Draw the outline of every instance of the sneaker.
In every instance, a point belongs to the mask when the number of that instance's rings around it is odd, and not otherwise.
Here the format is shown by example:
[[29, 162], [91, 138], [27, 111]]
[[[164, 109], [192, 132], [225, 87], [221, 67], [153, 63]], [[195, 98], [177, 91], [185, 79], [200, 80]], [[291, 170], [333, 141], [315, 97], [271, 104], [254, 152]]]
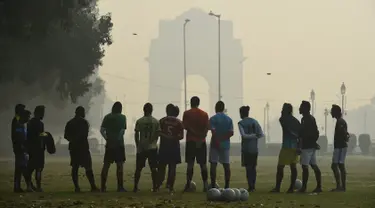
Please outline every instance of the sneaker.
[[318, 187], [316, 188], [311, 192], [314, 193], [319, 193], [323, 192], [321, 188]]
[[280, 193], [280, 189], [274, 188], [269, 192], [274, 193]]
[[117, 190], [117, 192], [127, 192], [127, 190], [125, 188], [121, 187], [120, 186]]
[[78, 187], [76, 188], [75, 189], [75, 193], [80, 193], [81, 191], [82, 190]]

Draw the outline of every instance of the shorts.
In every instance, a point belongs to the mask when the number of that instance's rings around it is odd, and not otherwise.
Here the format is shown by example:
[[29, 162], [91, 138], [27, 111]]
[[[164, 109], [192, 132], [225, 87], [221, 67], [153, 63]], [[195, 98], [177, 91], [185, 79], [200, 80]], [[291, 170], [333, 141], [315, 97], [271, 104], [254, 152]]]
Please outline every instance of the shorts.
[[19, 153], [15, 154], [15, 167], [18, 168], [26, 168], [28, 163], [28, 155], [25, 153]]
[[214, 163], [229, 164], [230, 162], [230, 150], [228, 149], [219, 149], [211, 147], [210, 148], [209, 157], [209, 161], [210, 163]]
[[160, 147], [158, 154], [158, 162], [161, 164], [169, 165], [170, 164], [180, 164], [181, 162], [181, 154], [179, 146], [178, 148], [168, 149], [161, 149]]
[[314, 148], [310, 148], [312, 149], [302, 149], [301, 152], [301, 156], [300, 161], [301, 165], [307, 165], [305, 166], [312, 165], [317, 165], [316, 154], [316, 149]]
[[241, 163], [242, 167], [255, 166], [257, 166], [258, 154], [259, 153], [252, 153], [246, 152], [242, 152], [241, 155]]
[[29, 167], [34, 170], [39, 169], [44, 169], [45, 162], [45, 158], [44, 149], [42, 152], [38, 152], [30, 153], [29, 156], [28, 167]]
[[333, 165], [334, 164], [345, 164], [345, 162], [347, 151], [347, 147], [343, 148], [334, 148], [332, 160]]
[[71, 149], [70, 154], [71, 161], [70, 164], [72, 166], [79, 167], [83, 167], [89, 169], [93, 168], [92, 167], [92, 161], [91, 154], [89, 150], [80, 151], [74, 150], [72, 151]]
[[104, 158], [104, 163], [124, 163], [126, 161], [125, 148], [125, 147], [121, 146], [123, 147], [111, 148], [106, 148]]
[[149, 149], [136, 154], [136, 166], [139, 170], [139, 168], [144, 168], [146, 165], [146, 160], [148, 160], [148, 165], [149, 163], [150, 168], [157, 168], [158, 164], [158, 149]]
[[278, 165], [284, 165], [284, 166], [288, 165], [297, 164], [299, 161], [299, 157], [297, 153], [297, 150], [293, 148], [282, 148], [280, 151], [278, 161]]
[[194, 141], [188, 141], [187, 143], [186, 141], [185, 158], [186, 163], [194, 163], [195, 161], [199, 164], [201, 165], [205, 165], [207, 162], [207, 147], [206, 142], [200, 142], [198, 143]]

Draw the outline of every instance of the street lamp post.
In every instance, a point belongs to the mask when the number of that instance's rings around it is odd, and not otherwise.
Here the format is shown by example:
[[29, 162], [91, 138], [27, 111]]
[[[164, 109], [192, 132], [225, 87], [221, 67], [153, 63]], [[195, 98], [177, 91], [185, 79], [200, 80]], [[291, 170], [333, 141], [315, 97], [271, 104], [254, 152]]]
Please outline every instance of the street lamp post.
[[185, 112], [187, 109], [187, 81], [186, 58], [186, 26], [189, 21], [190, 23], [190, 20], [189, 19], [185, 19], [185, 21], [183, 25], [183, 45], [184, 65], [184, 106]]
[[266, 115], [266, 124], [267, 122], [266, 128], [267, 132], [266, 130], [267, 133], [266, 138], [267, 136], [267, 141], [270, 142], [270, 134], [269, 129], [270, 131], [269, 116], [269, 112], [270, 106], [268, 102], [267, 102], [265, 107]]
[[221, 94], [221, 16], [220, 14], [216, 14], [211, 11], [209, 13], [210, 16], [213, 16], [217, 18], [218, 20], [218, 100], [220, 101], [222, 97]]
[[342, 100], [342, 114], [344, 117], [345, 109], [345, 99], [346, 91], [346, 87], [344, 83], [345, 82], [343, 82], [340, 89], [341, 90]]
[[325, 136], [327, 136], [327, 118], [329, 114], [328, 110], [326, 107], [324, 111], [325, 121], [325, 125], [324, 129], [325, 131]]
[[310, 97], [312, 104], [312, 111], [311, 111], [313, 116], [314, 116], [315, 110], [315, 91], [313, 90], [312, 89], [310, 93]]

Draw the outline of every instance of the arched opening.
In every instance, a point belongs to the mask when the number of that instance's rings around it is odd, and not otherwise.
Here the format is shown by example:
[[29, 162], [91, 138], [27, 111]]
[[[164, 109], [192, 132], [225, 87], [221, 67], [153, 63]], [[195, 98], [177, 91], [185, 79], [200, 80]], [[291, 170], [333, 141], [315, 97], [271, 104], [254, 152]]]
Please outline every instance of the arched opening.
[[[187, 77], [187, 109], [190, 109], [190, 98], [193, 96], [198, 96], [200, 99], [200, 108], [208, 113], [210, 113], [210, 109], [212, 109], [210, 101], [210, 90], [209, 92], [210, 87], [208, 82], [207, 81], [203, 76], [197, 75], [190, 75], [188, 76]], [[184, 110], [184, 101], [185, 97], [184, 92], [184, 79], [181, 84], [181, 90], [182, 88], [181, 95], [181, 100], [180, 104], [181, 112], [185, 111]]]

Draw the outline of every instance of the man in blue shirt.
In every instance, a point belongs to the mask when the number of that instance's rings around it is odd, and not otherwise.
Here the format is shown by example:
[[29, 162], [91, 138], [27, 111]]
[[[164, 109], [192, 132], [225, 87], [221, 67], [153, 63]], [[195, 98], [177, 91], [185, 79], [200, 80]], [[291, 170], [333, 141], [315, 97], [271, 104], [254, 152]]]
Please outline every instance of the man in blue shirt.
[[238, 124], [241, 137], [241, 160], [242, 166], [246, 168], [246, 173], [249, 189], [251, 192], [255, 191], [256, 176], [257, 174], [256, 170], [258, 154], [258, 139], [265, 137], [262, 130], [258, 122], [254, 119], [249, 117], [250, 106], [242, 106], [240, 109], [240, 114], [241, 120]]
[[281, 185], [284, 174], [284, 167], [289, 164], [291, 171], [291, 183], [287, 193], [293, 193], [294, 191], [295, 182], [297, 178], [297, 170], [296, 165], [298, 162], [299, 157], [297, 152], [298, 146], [298, 139], [301, 126], [299, 121], [293, 115], [293, 109], [292, 105], [288, 103], [284, 103], [279, 121], [282, 128], [283, 133], [282, 140], [282, 146], [279, 155], [276, 178], [276, 186], [271, 192], [277, 193], [281, 191], [280, 190]]
[[224, 169], [225, 177], [225, 188], [229, 188], [230, 176], [231, 172], [230, 171], [230, 163], [229, 159], [230, 151], [230, 139], [233, 135], [233, 126], [232, 119], [224, 113], [225, 105], [223, 101], [217, 101], [215, 108], [216, 114], [210, 118], [210, 128], [212, 135], [210, 147], [209, 159], [210, 165], [211, 187], [216, 187], [216, 175], [217, 163], [219, 162], [223, 165]]

